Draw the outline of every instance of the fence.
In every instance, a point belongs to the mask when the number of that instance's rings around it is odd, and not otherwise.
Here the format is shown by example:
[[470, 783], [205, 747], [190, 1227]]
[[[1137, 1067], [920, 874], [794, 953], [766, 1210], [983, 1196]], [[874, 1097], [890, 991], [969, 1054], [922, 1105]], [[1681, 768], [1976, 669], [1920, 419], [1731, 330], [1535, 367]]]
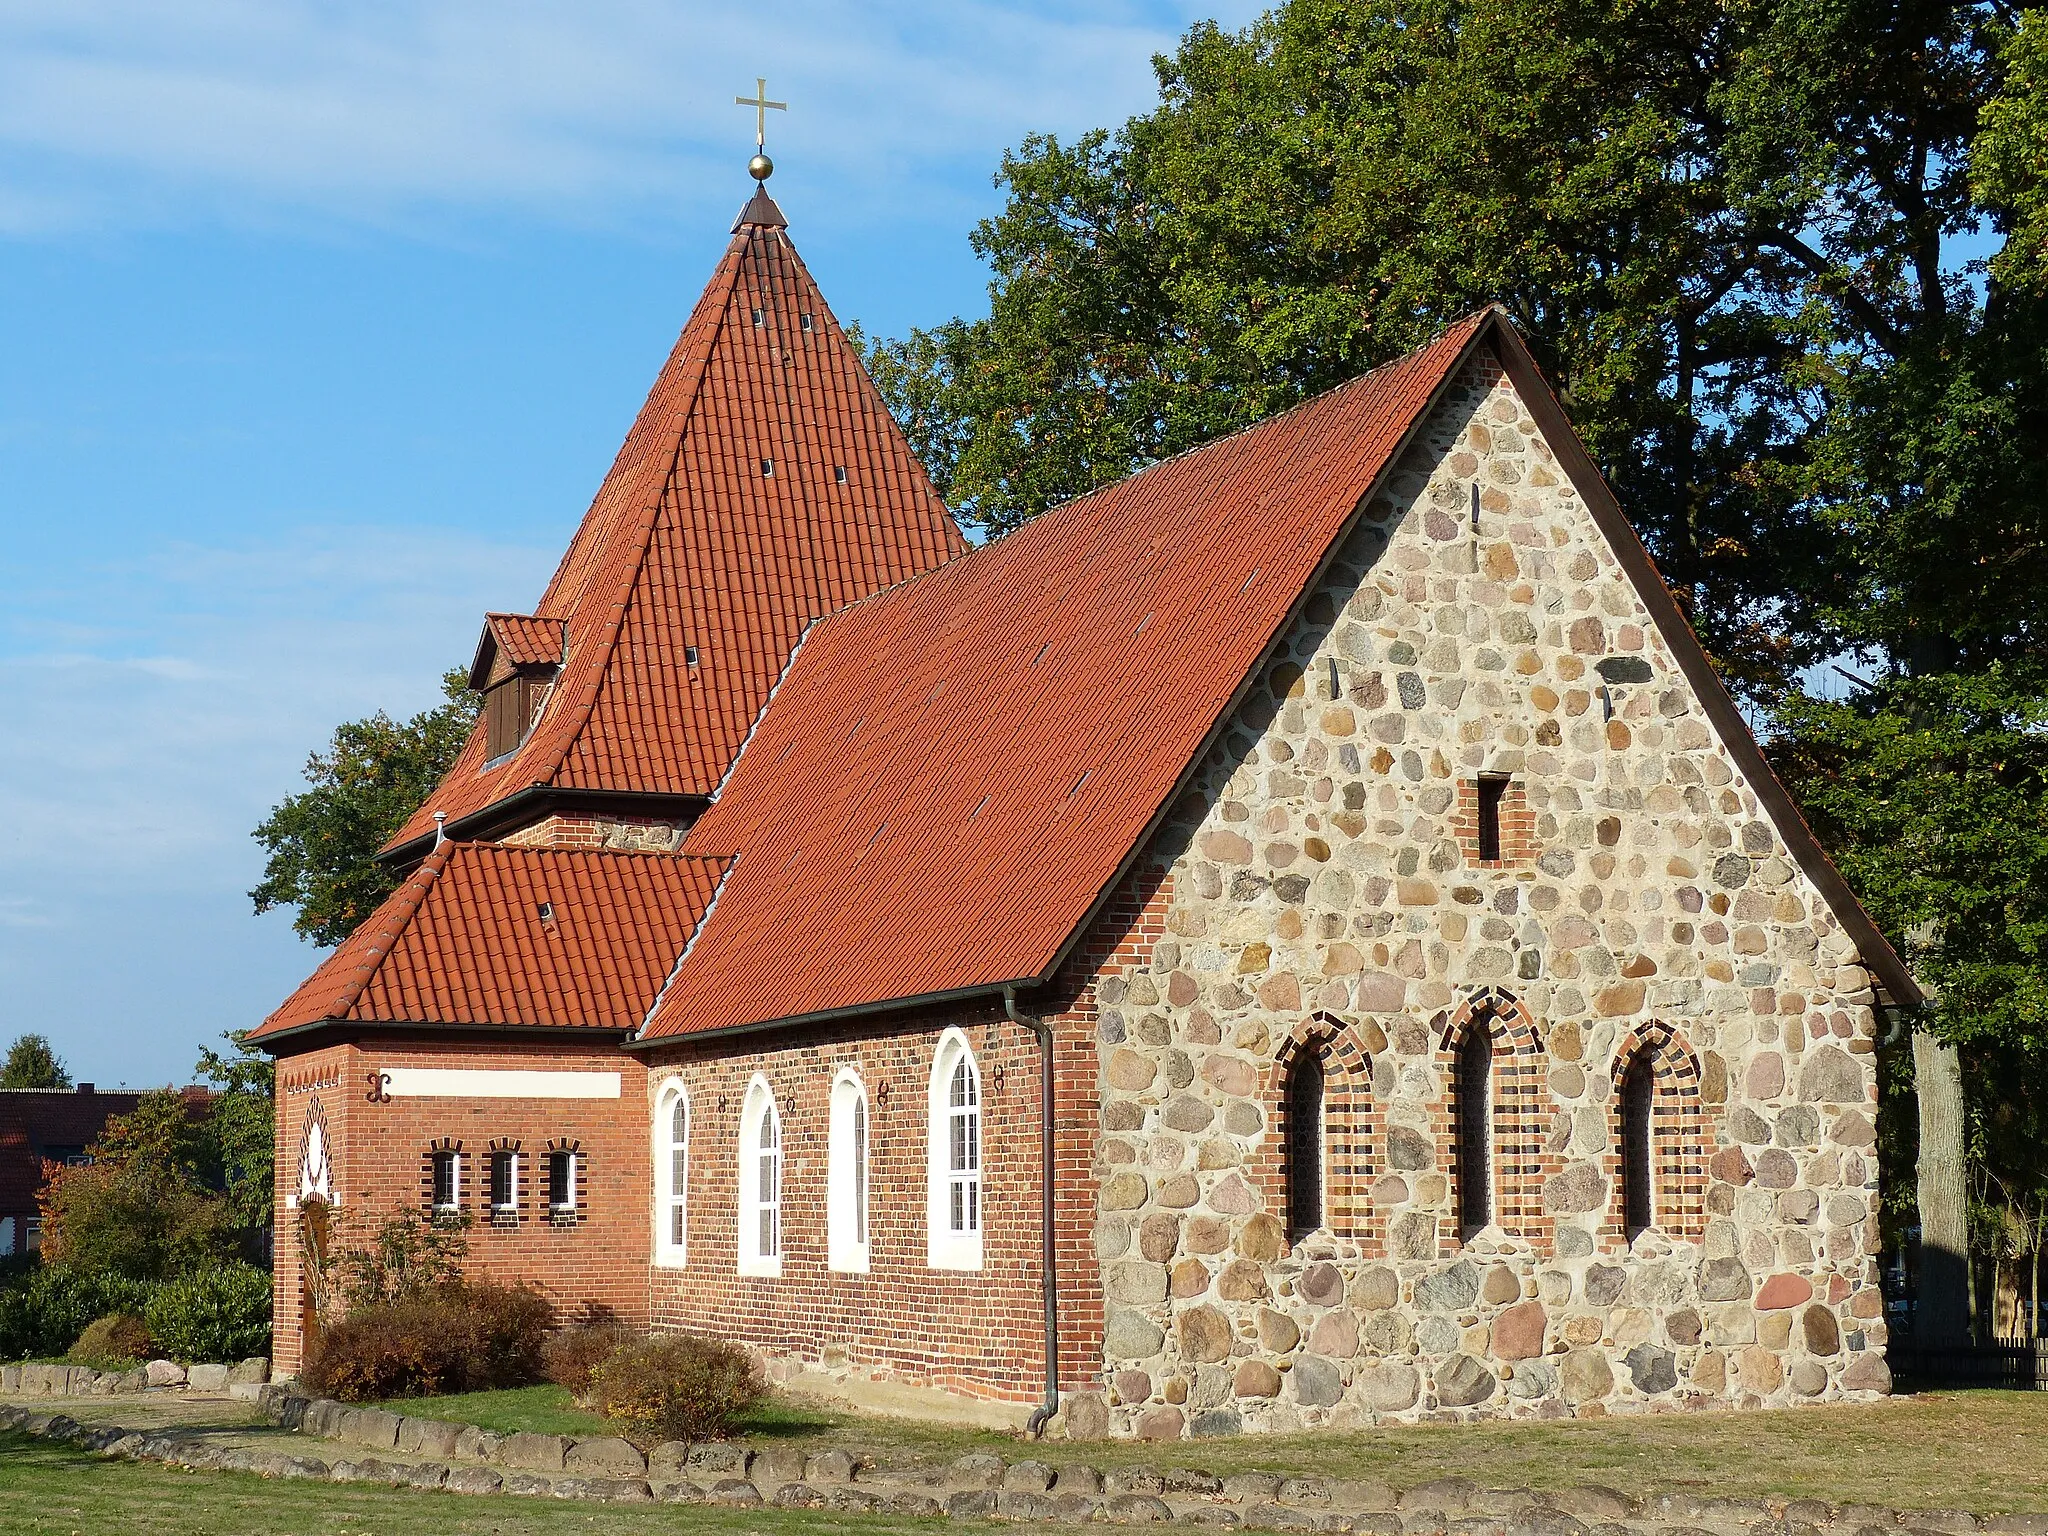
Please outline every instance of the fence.
[[1995, 1340], [1986, 1344], [1919, 1344], [1909, 1337], [1894, 1336], [1887, 1348], [1887, 1358], [1899, 1388], [1906, 1390], [1934, 1388], [1998, 1388], [2022, 1390], [2048, 1390], [2048, 1338]]

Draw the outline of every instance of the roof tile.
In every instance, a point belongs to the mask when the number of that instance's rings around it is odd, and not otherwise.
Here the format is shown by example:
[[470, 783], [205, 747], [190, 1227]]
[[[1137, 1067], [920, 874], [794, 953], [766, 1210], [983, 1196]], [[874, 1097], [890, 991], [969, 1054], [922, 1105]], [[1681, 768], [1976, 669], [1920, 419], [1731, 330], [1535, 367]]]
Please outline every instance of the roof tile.
[[1105, 890], [1283, 624], [1339, 533], [1484, 321], [1475, 314], [1419, 352], [1258, 425], [1041, 516], [1006, 538], [819, 622], [805, 638], [718, 800], [689, 834], [688, 849], [738, 855], [713, 921], [685, 959], [646, 1031], [649, 1038], [731, 1028], [1040, 976]]
[[259, 1039], [322, 1022], [413, 1023], [629, 1029], [640, 1025], [711, 903], [728, 861], [697, 856], [538, 849], [451, 841], [440, 846], [253, 1034]]

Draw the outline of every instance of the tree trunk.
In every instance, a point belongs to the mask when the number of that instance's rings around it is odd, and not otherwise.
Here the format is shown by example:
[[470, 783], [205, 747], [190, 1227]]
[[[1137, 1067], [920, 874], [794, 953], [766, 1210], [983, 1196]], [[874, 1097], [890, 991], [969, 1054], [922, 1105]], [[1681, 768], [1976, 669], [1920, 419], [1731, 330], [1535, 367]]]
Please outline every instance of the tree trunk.
[[1970, 1274], [1964, 1146], [1964, 1099], [1959, 1057], [1956, 1048], [1917, 1028], [1912, 1035], [1919, 1132], [1917, 1195], [1921, 1229], [1915, 1325], [1915, 1336], [1921, 1342], [1963, 1343], [1970, 1337], [1974, 1275]]
[[2036, 1245], [2029, 1254], [2029, 1298], [2027, 1324], [2025, 1335], [2030, 1341], [2038, 1337], [2040, 1274], [2040, 1248]]

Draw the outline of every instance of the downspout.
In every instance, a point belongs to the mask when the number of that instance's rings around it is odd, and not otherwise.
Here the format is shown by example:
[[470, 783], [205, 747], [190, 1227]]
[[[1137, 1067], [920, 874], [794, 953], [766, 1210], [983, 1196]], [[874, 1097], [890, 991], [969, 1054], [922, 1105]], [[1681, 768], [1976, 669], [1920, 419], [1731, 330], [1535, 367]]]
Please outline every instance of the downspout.
[[1041, 1111], [1042, 1173], [1041, 1179], [1042, 1287], [1044, 1318], [1045, 1382], [1043, 1400], [1027, 1419], [1027, 1433], [1034, 1438], [1041, 1437], [1061, 1406], [1058, 1373], [1058, 1304], [1055, 1219], [1055, 1087], [1053, 1030], [1042, 1017], [1024, 1015], [1017, 1009], [1015, 985], [1003, 987], [1004, 1011], [1010, 1020], [1032, 1031], [1039, 1040], [1041, 1059]]

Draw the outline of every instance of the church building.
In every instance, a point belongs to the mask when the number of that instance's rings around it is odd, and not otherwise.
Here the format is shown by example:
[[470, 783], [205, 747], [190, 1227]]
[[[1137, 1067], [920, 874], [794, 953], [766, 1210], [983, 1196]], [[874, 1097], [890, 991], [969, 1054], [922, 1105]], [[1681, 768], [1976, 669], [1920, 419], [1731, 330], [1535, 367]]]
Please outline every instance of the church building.
[[776, 1364], [987, 1399], [1074, 1437], [1197, 1435], [1479, 1415], [1545, 1416], [1846, 1399], [1889, 1388], [1878, 1272], [1875, 1039], [1920, 994], [1790, 802], [1503, 311], [1469, 315], [1418, 351], [1235, 435], [1161, 462], [976, 548], [957, 529], [803, 263], [762, 185], [544, 593], [528, 612], [485, 615], [471, 674], [487, 703], [456, 767], [384, 852], [404, 883], [257, 1031], [278, 1062], [276, 1357], [294, 1368], [318, 1297], [303, 1251], [336, 1209], [372, 1222], [397, 1209], [470, 1218], [470, 1271], [541, 1287], [563, 1313], [742, 1339]]

